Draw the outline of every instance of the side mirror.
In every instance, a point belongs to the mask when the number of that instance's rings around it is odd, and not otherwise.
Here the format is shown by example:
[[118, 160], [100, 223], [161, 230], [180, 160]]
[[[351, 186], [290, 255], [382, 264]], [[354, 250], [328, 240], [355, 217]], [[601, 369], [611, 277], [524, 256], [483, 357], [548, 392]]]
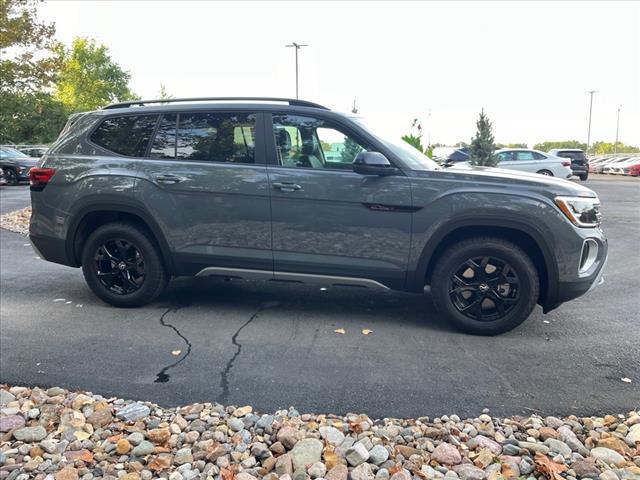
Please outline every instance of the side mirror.
[[394, 167], [382, 153], [365, 151], [357, 154], [353, 163], [353, 169], [355, 173], [366, 175], [386, 176], [390, 175], [394, 175], [398, 173], [398, 169]]

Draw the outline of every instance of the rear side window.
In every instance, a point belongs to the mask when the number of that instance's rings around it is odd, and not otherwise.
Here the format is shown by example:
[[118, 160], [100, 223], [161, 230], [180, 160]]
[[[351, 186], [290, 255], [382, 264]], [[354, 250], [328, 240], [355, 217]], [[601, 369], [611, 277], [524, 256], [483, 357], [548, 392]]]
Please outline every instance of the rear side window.
[[543, 160], [547, 158], [546, 156], [541, 154], [537, 152], [532, 152], [533, 155], [535, 160]]
[[201, 113], [182, 113], [178, 115], [164, 115], [152, 144], [150, 155], [153, 158], [175, 158], [187, 160], [220, 162], [250, 164], [255, 163], [255, 128], [256, 118], [255, 114], [211, 112]]
[[108, 150], [121, 155], [136, 157], [144, 157], [150, 140], [152, 136], [158, 120], [159, 115], [140, 115], [138, 116], [129, 116], [111, 117], [106, 119], [95, 129], [90, 138], [92, 142]]

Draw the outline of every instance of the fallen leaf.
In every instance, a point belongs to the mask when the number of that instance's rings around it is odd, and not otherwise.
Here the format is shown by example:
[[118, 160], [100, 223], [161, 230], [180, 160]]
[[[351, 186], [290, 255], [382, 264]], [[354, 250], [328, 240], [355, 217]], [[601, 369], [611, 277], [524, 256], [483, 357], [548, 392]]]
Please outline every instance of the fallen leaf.
[[550, 321], [546, 320], [543, 320], [543, 323], [548, 324], [550, 324]]
[[158, 456], [151, 461], [148, 465], [149, 469], [153, 470], [157, 472], [167, 469], [171, 466], [171, 458], [167, 456]]
[[181, 354], [181, 350], [174, 350], [170, 353], [174, 356], [177, 356]]
[[56, 302], [63, 302], [67, 299], [62, 298], [58, 298], [53, 300], [54, 304]]
[[343, 335], [347, 333], [346, 332], [344, 328], [338, 328], [340, 329], [335, 329], [334, 331], [335, 333]]
[[83, 306], [83, 304], [76, 304], [77, 309], [78, 308], [82, 308]]
[[363, 329], [362, 332], [363, 335], [368, 335], [372, 333], [373, 333], [373, 331], [369, 329]]
[[229, 469], [223, 468], [220, 470], [220, 474], [223, 480], [235, 480], [235, 472]]
[[66, 301], [65, 304], [71, 304], [74, 302], [70, 301]]
[[538, 451], [535, 456], [536, 469], [540, 472], [548, 476], [552, 480], [563, 480], [565, 479], [559, 474], [567, 470], [567, 466], [563, 464], [559, 464], [555, 462], [545, 455]]
[[631, 379], [627, 377], [623, 377], [622, 379], [621, 377], [621, 381], [625, 383], [631, 383]]

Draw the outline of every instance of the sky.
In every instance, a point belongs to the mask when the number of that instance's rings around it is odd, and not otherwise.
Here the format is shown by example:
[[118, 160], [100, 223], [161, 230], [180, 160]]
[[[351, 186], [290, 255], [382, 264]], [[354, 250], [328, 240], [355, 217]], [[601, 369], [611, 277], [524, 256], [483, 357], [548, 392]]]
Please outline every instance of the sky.
[[299, 52], [299, 80], [300, 98], [317, 102], [337, 111], [349, 112], [355, 99], [359, 114], [378, 132], [394, 138], [409, 132], [413, 118], [418, 118], [423, 127], [424, 142], [451, 144], [472, 138], [479, 112], [484, 109], [492, 122], [497, 143], [535, 143], [547, 140], [587, 140], [590, 89], [599, 91], [593, 97], [591, 141], [615, 141], [617, 110], [621, 104], [619, 141], [640, 146], [640, 2], [360, 2], [137, 2], [47, 1], [38, 7], [40, 19], [56, 22], [56, 38], [69, 45], [75, 36], [90, 37], [107, 46], [113, 59], [131, 74], [131, 89], [143, 98], [157, 98], [161, 82], [173, 97], [216, 96], [270, 96], [295, 97], [295, 50], [284, 46], [293, 42], [309, 44]]

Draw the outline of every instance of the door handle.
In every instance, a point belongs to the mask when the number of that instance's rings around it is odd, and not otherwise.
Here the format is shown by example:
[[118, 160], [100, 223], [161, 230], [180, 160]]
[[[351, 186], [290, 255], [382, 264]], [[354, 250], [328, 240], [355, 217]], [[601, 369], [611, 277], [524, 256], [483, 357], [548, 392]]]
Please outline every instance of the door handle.
[[176, 175], [170, 174], [161, 174], [153, 176], [158, 183], [166, 185], [170, 185], [179, 183], [185, 180], [185, 178]]
[[302, 188], [302, 186], [291, 182], [277, 182], [272, 184], [274, 188], [276, 188], [282, 191], [283, 192], [292, 192], [303, 189]]

